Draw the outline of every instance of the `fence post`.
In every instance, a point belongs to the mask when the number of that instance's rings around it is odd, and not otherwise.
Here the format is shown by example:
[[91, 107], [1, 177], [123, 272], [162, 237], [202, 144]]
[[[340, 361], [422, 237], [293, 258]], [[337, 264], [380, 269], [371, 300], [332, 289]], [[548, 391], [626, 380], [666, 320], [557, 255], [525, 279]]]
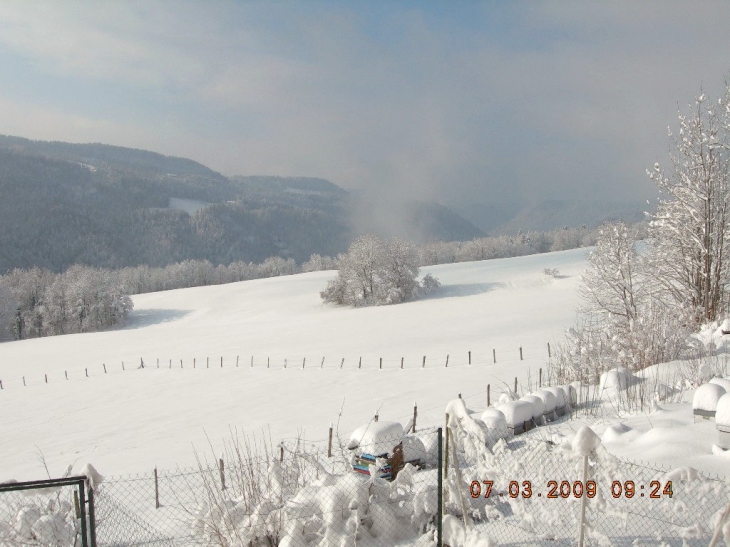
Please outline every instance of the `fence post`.
[[416, 433], [416, 429], [417, 411], [417, 402], [414, 402], [413, 416], [412, 433]]
[[444, 455], [444, 467], [445, 472], [444, 474], [446, 478], [448, 474], [449, 447], [449, 437], [448, 433], [449, 427], [449, 415], [447, 412], [445, 416], [446, 435]]
[[582, 478], [584, 487], [581, 499], [580, 512], [578, 547], [584, 547], [584, 532], [586, 523], [585, 520], [585, 513], [587, 501], [587, 493], [585, 489], [588, 473], [588, 456], [586, 453], [583, 457], [583, 476]]
[[[448, 367], [449, 360], [449, 356], [447, 353], [446, 364], [445, 362], [445, 367]], [[448, 433], [447, 434], [448, 436]]]
[[226, 490], [225, 477], [224, 466], [224, 462], [223, 458], [219, 458], [219, 472], [222, 490], [224, 491]]
[[496, 349], [493, 349], [493, 363], [496, 364]]
[[65, 372], [65, 377], [67, 381], [68, 379], [68, 375], [67, 371], [63, 371]]
[[401, 363], [400, 368], [403, 369], [404, 363], [404, 357], [401, 358]]
[[539, 371], [539, 386], [541, 389], [542, 385], [542, 368], [540, 368]]
[[89, 377], [88, 372], [88, 368], [85, 368], [85, 373], [86, 377]]
[[490, 404], [490, 384], [488, 384], [487, 389], [487, 405], [489, 408]]
[[0, 389], [3, 389], [2, 380], [0, 380]]
[[122, 361], [122, 369], [124, 372], [125, 368], [124, 361]]
[[342, 369], [344, 365], [345, 358], [342, 358], [341, 363], [340, 369]]
[[236, 361], [236, 368], [238, 368], [239, 364], [239, 357], [237, 354]]
[[206, 357], [206, 368], [209, 368], [209, 357]]
[[254, 357], [252, 354], [251, 358], [251, 362], [250, 367], [253, 368], [254, 364]]
[[514, 391], [516, 397], [517, 394], [518, 380], [516, 376], [515, 378], [514, 387]]
[[107, 369], [105, 365], [105, 363], [103, 363], [103, 369], [105, 374], [107, 373]]
[[329, 428], [328, 449], [328, 458], [332, 458], [332, 449], [333, 431], [333, 427], [331, 422]]
[[358, 368], [361, 368], [362, 361], [362, 357], [359, 358]]
[[426, 357], [424, 354], [423, 359], [422, 368], [425, 368], [426, 361]]
[[442, 547], [442, 532], [443, 510], [443, 448], [442, 429], [440, 426], [437, 431], [438, 436], [438, 440], [437, 444], [438, 448], [438, 464], [437, 481], [438, 485], [437, 494], [437, 517], [436, 521], [437, 531], [437, 547]]
[[471, 351], [468, 351], [468, 363], [469, 365], [473, 364], [471, 362]]
[[154, 476], [155, 498], [155, 509], [159, 509], [160, 505], [159, 500], [159, 490], [158, 471], [156, 467], [154, 469]]
[[157, 366], [158, 370], [160, 368], [159, 365], [159, 358], [157, 358]]
[[374, 417], [374, 422], [378, 422], [379, 420], [379, 415], [376, 413]]
[[307, 357], [303, 358], [302, 369], [304, 369], [305, 368], [306, 358]]
[[46, 385], [48, 382], [48, 378], [46, 373], [45, 375], [45, 381]]
[[319, 368], [323, 368], [324, 363], [325, 361], [325, 357], [323, 356], [321, 363], [321, 367]]
[[89, 519], [89, 525], [90, 547], [96, 547], [96, 531], [95, 512], [94, 489], [89, 485], [88, 491]]
[[267, 368], [270, 368], [270, 359], [271, 358], [267, 357]]
[[[463, 483], [461, 471], [457, 455], [455, 442], [451, 442], [451, 446], [454, 462], [457, 484], [462, 485]], [[463, 488], [459, 488], [457, 489], [462, 510], [462, 515], [465, 528], [466, 530], [469, 524], [469, 519], [463, 492]], [[446, 432], [447, 436], [447, 440], [452, 434], [448, 427]]]
[[551, 349], [549, 341], [547, 344], [548, 356], [550, 359], [551, 357]]
[[181, 358], [180, 362], [181, 366], [181, 369], [185, 367], [183, 365], [183, 361]]
[[382, 369], [382, 356], [379, 361], [379, 369]]
[[194, 370], [196, 367], [196, 358], [193, 358], [193, 360]]
[[220, 364], [221, 368], [223, 368], [223, 358], [221, 355]]
[[79, 497], [80, 516], [81, 520], [80, 525], [81, 531], [81, 535], [83, 539], [82, 546], [86, 547], [88, 535], [87, 532], [86, 504], [86, 499], [83, 481], [78, 487]]
[[280, 445], [280, 452], [279, 459], [280, 463], [283, 462], [284, 453], [284, 449], [283, 445]]
[[523, 360], [523, 349], [521, 345], [519, 348], [520, 358], [520, 360]]

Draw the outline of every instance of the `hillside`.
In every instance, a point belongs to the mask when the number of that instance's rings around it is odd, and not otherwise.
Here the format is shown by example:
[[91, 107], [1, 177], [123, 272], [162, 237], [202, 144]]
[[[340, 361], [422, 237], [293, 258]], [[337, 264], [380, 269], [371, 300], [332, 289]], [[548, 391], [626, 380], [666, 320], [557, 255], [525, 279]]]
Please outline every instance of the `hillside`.
[[[214, 264], [229, 264], [236, 261], [259, 262], [272, 255], [304, 262], [314, 253], [336, 256], [364, 229], [353, 222], [360, 199], [326, 180], [316, 178], [259, 176], [228, 178], [192, 160], [165, 156], [151, 152], [105, 145], [34, 141], [13, 137], [0, 137], [0, 274], [13, 268], [39, 266], [58, 272], [76, 263], [113, 268], [142, 264], [161, 266], [190, 259], [207, 260]], [[481, 231], [441, 205], [404, 202], [402, 207], [407, 219], [414, 219], [407, 233], [394, 233], [419, 241], [467, 239], [483, 235]], [[366, 231], [379, 231], [378, 225], [368, 226]]]

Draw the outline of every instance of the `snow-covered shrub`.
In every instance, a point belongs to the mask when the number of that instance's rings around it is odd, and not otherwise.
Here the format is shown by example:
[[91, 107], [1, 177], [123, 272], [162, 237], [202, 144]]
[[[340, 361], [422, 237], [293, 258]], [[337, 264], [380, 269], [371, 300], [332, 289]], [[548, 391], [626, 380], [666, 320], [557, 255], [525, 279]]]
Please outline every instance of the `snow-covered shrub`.
[[715, 384], [705, 384], [697, 388], [693, 397], [693, 410], [700, 410], [712, 412], [715, 412], [720, 398], [726, 394], [725, 388]]
[[555, 278], [559, 277], [559, 270], [556, 268], [544, 268], [543, 270], [543, 274], [547, 276]]
[[325, 302], [353, 306], [393, 304], [413, 299], [421, 292], [431, 292], [438, 288], [438, 281], [430, 275], [426, 276], [424, 288], [418, 283], [419, 259], [417, 248], [413, 244], [397, 238], [385, 241], [374, 235], [363, 235], [353, 242], [347, 253], [338, 257], [338, 276], [330, 281], [320, 295]]

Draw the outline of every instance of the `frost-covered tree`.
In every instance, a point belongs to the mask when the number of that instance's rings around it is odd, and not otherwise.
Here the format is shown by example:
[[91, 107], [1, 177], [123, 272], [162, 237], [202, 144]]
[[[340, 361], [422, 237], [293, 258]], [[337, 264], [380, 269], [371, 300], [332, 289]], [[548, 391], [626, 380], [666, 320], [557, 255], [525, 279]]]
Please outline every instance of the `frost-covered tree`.
[[657, 163], [648, 174], [657, 185], [661, 194], [659, 205], [650, 225], [650, 234], [654, 242], [653, 269], [664, 290], [693, 314], [695, 322], [699, 323], [716, 320], [725, 309], [725, 288], [730, 280], [728, 266], [730, 247], [729, 229], [730, 209], [730, 86], [723, 97], [717, 102], [710, 101], [704, 93], [699, 96], [689, 114], [679, 113], [679, 134], [670, 134], [671, 149], [670, 156], [671, 168], [667, 174]]
[[[411, 243], [398, 239], [394, 239], [387, 242], [377, 236], [368, 234], [360, 237], [352, 244], [346, 253], [338, 257], [338, 274], [320, 294], [324, 302], [357, 306], [373, 304], [377, 305], [398, 303], [415, 298], [422, 289], [417, 280], [419, 272], [419, 258], [418, 249]], [[429, 289], [434, 290], [437, 280], [429, 279]]]
[[0, 341], [9, 340], [13, 338], [14, 326], [17, 310], [17, 302], [8, 284], [0, 277]]

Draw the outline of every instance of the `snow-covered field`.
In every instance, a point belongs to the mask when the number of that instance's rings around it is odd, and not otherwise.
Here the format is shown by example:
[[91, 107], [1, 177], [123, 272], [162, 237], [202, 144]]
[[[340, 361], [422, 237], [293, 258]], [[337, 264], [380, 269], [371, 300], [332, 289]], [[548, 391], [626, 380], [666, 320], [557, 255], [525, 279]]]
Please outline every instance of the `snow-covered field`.
[[[442, 280], [442, 291], [426, 299], [394, 306], [353, 309], [322, 305], [318, 293], [335, 273], [324, 272], [135, 296], [135, 311], [123, 330], [45, 338], [0, 344], [0, 420], [2, 431], [0, 480], [31, 480], [46, 476], [38, 457], [42, 455], [55, 476], [73, 462], [77, 469], [89, 461], [104, 475], [149, 471], [156, 465], [164, 469], [195, 464], [194, 451], [218, 450], [231, 429], [257, 434], [264, 431], [275, 441], [300, 435], [311, 441], [326, 439], [329, 423], [336, 423], [345, 441], [351, 430], [368, 421], [377, 410], [383, 419], [407, 422], [417, 401], [419, 425], [441, 425], [447, 402], [462, 393], [470, 409], [485, 409], [488, 383], [495, 403], [501, 388], [519, 378], [520, 386], [536, 381], [538, 369], [547, 363], [547, 350], [574, 321], [580, 272], [586, 267], [587, 249], [541, 255], [422, 268]], [[727, 468], [728, 458], [710, 453], [715, 437], [714, 422], [693, 423], [690, 404], [675, 404], [661, 410], [617, 418], [605, 416], [593, 426], [609, 450], [619, 455], [671, 465], [689, 465], [720, 473]], [[585, 420], [581, 419], [545, 428], [545, 435], [570, 436]], [[559, 278], [544, 275], [543, 268], [558, 268]]]

